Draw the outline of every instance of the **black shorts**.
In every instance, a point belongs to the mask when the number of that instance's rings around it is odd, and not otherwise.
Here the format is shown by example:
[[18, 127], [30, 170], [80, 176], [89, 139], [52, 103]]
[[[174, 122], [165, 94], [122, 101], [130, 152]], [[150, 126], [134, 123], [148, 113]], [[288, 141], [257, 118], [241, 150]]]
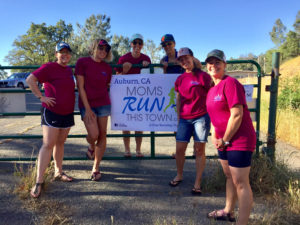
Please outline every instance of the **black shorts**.
[[74, 115], [73, 113], [66, 115], [60, 115], [53, 112], [52, 112], [46, 108], [42, 107], [41, 110], [41, 125], [45, 125], [50, 127], [59, 128], [69, 128], [73, 126], [74, 126]]
[[229, 166], [241, 168], [248, 167], [251, 165], [252, 153], [251, 151], [240, 151], [236, 150], [228, 151], [224, 150], [222, 151], [218, 150], [219, 158], [223, 160], [227, 160], [229, 165]]

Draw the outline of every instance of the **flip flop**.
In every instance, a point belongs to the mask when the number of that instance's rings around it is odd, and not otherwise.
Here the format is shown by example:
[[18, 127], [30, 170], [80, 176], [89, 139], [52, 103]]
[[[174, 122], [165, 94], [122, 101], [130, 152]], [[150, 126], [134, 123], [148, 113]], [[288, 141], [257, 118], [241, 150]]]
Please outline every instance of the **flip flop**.
[[86, 157], [91, 160], [94, 160], [95, 156], [94, 155], [94, 150], [93, 150], [89, 148], [88, 149], [86, 153]]
[[196, 188], [194, 187], [191, 192], [192, 192], [193, 195], [202, 195], [202, 193], [201, 188]]
[[97, 172], [93, 172], [91, 176], [91, 180], [94, 181], [99, 181], [101, 179], [102, 175], [100, 172], [101, 171], [95, 171]]
[[129, 151], [125, 151], [124, 157], [129, 158], [132, 156], [130, 152]]
[[73, 181], [73, 177], [67, 175], [63, 172], [59, 174], [54, 177], [54, 180], [57, 181], [69, 182]]
[[232, 217], [231, 213], [226, 213], [223, 208], [222, 210], [215, 210], [207, 214], [207, 218], [211, 219], [218, 220], [226, 221], [235, 222], [236, 220], [234, 216]]
[[169, 182], [169, 185], [173, 187], [175, 187], [179, 185], [182, 181], [183, 180], [173, 180]]
[[136, 152], [136, 157], [139, 158], [141, 158], [145, 156], [140, 152]]
[[31, 197], [36, 198], [37, 198], [41, 195], [41, 191], [44, 184], [45, 183], [36, 183], [34, 187], [31, 189], [30, 193]]

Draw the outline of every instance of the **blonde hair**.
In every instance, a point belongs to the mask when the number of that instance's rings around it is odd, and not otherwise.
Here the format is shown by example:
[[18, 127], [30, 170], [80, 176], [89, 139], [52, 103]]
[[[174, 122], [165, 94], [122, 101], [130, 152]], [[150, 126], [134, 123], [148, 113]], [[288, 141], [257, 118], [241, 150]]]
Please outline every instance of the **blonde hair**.
[[[93, 41], [90, 46], [89, 51], [90, 56], [94, 57], [95, 58], [96, 53], [98, 46], [99, 43], [101, 39], [97, 39]], [[112, 61], [113, 60], [112, 49], [110, 49], [110, 50], [107, 54], [104, 60], [104, 61], [108, 63]]]

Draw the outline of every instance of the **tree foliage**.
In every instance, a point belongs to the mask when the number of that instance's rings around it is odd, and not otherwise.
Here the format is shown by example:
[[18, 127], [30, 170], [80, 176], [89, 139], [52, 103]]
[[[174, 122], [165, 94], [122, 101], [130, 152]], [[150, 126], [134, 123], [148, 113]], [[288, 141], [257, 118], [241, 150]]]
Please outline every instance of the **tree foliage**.
[[110, 25], [110, 17], [100, 14], [96, 15], [92, 14], [89, 18], [87, 18], [84, 25], [80, 25], [79, 23], [75, 24], [77, 25], [77, 32], [79, 32], [74, 35], [72, 42], [73, 47], [76, 54], [76, 58], [84, 56], [88, 56], [89, 48], [92, 42], [96, 39], [104, 39], [108, 42], [112, 41], [111, 40], [110, 31], [111, 26]]
[[299, 36], [300, 34], [300, 10], [299, 10], [296, 16], [296, 19], [294, 24], [293, 24], [295, 31]]
[[12, 49], [6, 57], [6, 59], [10, 64], [15, 66], [22, 65], [39, 65], [49, 61], [55, 61], [55, 46], [57, 42], [64, 41], [68, 42], [73, 32], [73, 28], [71, 24], [65, 24], [64, 20], [59, 20], [55, 26], [48, 26], [44, 23], [40, 24], [36, 24], [32, 23], [26, 34], [19, 36], [13, 43], [14, 49]]
[[299, 112], [300, 106], [300, 88], [299, 90], [300, 82], [300, 77], [295, 76], [295, 77], [283, 81], [283, 88], [281, 91], [279, 96], [278, 97], [278, 107], [282, 109], [288, 109]]
[[163, 57], [162, 51], [160, 46], [156, 46], [153, 40], [147, 40], [144, 44], [144, 46], [142, 50], [144, 54], [148, 55], [151, 59], [152, 63], [159, 63], [161, 58]]
[[269, 32], [272, 42], [278, 47], [285, 42], [285, 37], [286, 27], [285, 27], [280, 19], [278, 19], [276, 20], [271, 32]]
[[[0, 72], [0, 79], [5, 79], [7, 76], [7, 72], [1, 69]], [[1, 65], [0, 64], [0, 66], [1, 66]]]
[[114, 58], [112, 63], [115, 64], [117, 64], [119, 57], [125, 54], [130, 51], [130, 42], [128, 37], [125, 37], [121, 35], [120, 36], [116, 35], [113, 35], [112, 40], [112, 50]]

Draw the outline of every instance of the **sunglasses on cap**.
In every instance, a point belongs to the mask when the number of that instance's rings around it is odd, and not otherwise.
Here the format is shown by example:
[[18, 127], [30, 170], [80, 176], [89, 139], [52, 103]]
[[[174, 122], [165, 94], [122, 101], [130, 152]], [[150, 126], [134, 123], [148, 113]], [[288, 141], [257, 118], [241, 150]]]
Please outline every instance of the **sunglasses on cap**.
[[136, 40], [132, 42], [134, 44], [132, 45], [137, 45], [137, 44], [141, 46], [142, 44], [143, 46], [143, 42], [141, 41], [136, 41]]
[[172, 44], [172, 42], [166, 42], [168, 43], [164, 43], [163, 42], [162, 47], [171, 46]]
[[102, 51], [106, 51], [108, 53], [110, 49], [105, 45], [98, 45], [98, 49]]

